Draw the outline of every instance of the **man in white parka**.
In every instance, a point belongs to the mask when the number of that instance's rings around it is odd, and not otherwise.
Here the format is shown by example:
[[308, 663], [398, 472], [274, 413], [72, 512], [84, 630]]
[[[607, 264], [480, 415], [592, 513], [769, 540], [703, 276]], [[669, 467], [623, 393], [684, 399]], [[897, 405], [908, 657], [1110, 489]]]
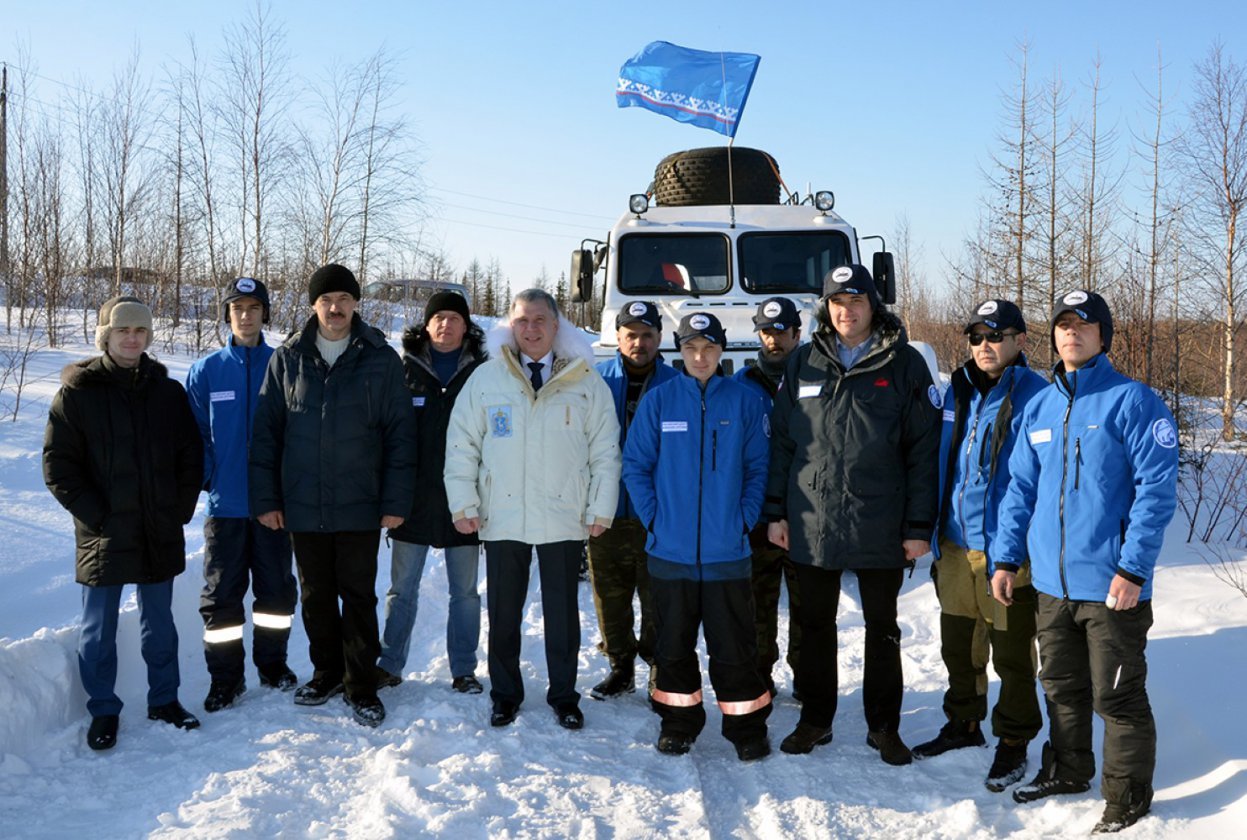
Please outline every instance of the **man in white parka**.
[[485, 546], [489, 626], [488, 655], [493, 727], [512, 724], [525, 695], [519, 667], [522, 618], [533, 549], [537, 551], [543, 606], [546, 656], [549, 679], [547, 699], [562, 727], [575, 730], [584, 726], [575, 685], [580, 644], [577, 577], [584, 540], [607, 530], [615, 514], [620, 476], [619, 428], [610, 391], [594, 367], [589, 341], [559, 314], [556, 301], [542, 289], [520, 291], [511, 306], [509, 324], [496, 327], [488, 336], [490, 359], [473, 372], [455, 404], [448, 429], [444, 478], [454, 525], [462, 533], [478, 532]]

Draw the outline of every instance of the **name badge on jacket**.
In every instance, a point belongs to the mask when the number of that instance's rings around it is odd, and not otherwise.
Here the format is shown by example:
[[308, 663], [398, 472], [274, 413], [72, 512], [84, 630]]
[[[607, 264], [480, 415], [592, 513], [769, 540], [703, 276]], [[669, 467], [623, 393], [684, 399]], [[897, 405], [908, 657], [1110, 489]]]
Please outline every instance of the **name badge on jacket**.
[[210, 392], [210, 402], [214, 403], [219, 402], [236, 400], [235, 391], [231, 390], [227, 391], [214, 391]]

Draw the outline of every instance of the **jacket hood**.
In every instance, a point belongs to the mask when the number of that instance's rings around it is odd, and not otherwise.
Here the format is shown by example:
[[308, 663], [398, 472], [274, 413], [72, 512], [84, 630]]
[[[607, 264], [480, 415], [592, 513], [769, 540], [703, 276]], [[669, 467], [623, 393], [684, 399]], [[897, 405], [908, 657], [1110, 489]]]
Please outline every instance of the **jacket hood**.
[[[578, 358], [583, 359], [589, 367], [594, 367], [596, 361], [591, 343], [587, 336], [564, 316], [559, 314], [559, 327], [555, 337], [553, 352], [556, 358], [571, 361]], [[486, 335], [487, 351], [491, 357], [501, 356], [503, 347], [509, 347], [514, 355], [518, 359], [520, 352], [509, 323], [500, 319]]]

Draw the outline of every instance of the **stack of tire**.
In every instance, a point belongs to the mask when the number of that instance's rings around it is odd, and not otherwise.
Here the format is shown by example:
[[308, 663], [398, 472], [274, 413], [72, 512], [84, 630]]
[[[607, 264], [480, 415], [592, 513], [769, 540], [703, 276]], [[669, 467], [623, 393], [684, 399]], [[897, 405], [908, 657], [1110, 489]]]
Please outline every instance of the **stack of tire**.
[[754, 204], [776, 205], [780, 203], [779, 168], [773, 157], [767, 153], [756, 149], [735, 147], [730, 150], [731, 172], [732, 176], [730, 195], [728, 173], [729, 149], [725, 147], [709, 147], [677, 152], [662, 159], [655, 170], [653, 191], [655, 203], [661, 206], [723, 205], [734, 203], [739, 205]]

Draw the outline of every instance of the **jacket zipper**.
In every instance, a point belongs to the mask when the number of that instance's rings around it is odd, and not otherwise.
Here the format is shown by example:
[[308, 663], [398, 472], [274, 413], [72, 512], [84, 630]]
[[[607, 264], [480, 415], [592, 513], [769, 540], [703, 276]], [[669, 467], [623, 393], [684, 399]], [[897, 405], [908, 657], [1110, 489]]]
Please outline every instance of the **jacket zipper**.
[[1064, 513], [1065, 491], [1068, 474], [1068, 432], [1069, 420], [1074, 400], [1074, 385], [1069, 383], [1070, 389], [1069, 397], [1063, 420], [1062, 433], [1062, 465], [1061, 488], [1059, 499], [1060, 542], [1059, 559], [1059, 570], [1064, 598], [1068, 601], [1069, 595], [1065, 565], [1065, 522]]
[[712, 471], [717, 471], [717, 429], [712, 432]]
[[700, 461], [704, 461], [705, 424], [706, 404], [705, 389], [707, 385], [701, 385], [700, 403], [701, 409], [698, 480], [698, 505], [696, 551], [696, 563], [698, 570], [698, 580], [702, 580], [701, 570], [702, 560], [701, 556], [702, 536], [703, 471]]
[[1081, 437], [1076, 438], [1075, 455], [1075, 476], [1074, 489], [1078, 490], [1080, 485], [1081, 459]]
[[964, 506], [966, 487], [968, 482], [971, 465], [971, 457], [978, 434], [983, 408], [986, 401], [986, 396], [981, 396], [975, 410], [973, 423], [966, 443], [963, 480], [959, 488], [957, 510], [962, 539], [966, 541], [968, 528], [965, 518]]

